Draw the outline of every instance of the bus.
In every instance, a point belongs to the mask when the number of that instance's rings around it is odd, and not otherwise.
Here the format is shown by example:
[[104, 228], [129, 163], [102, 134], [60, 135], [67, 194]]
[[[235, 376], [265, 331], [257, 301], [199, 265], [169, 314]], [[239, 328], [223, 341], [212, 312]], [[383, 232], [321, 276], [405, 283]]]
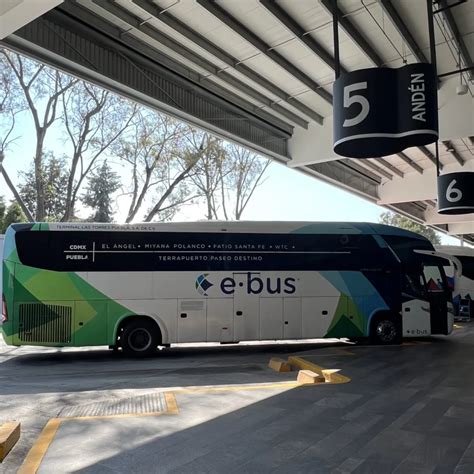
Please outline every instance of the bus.
[[[3, 249], [4, 235], [2, 234], [0, 234], [0, 260], [3, 253]], [[2, 287], [3, 289], [2, 280], [2, 267], [0, 264], [0, 292]]]
[[471, 304], [464, 303], [464, 306], [470, 308], [470, 311], [465, 314], [466, 319], [474, 318], [474, 248], [455, 246], [436, 246], [437, 251], [453, 256], [460, 262], [461, 268], [460, 274], [456, 272], [455, 266], [451, 263], [445, 270], [448, 278], [448, 282], [451, 286], [453, 291], [453, 300], [455, 315], [460, 317], [460, 310], [461, 302], [467, 302]]
[[132, 355], [145, 355], [155, 352], [159, 346], [196, 342], [236, 343], [241, 341], [306, 339], [313, 338], [368, 338], [378, 344], [399, 344], [402, 338], [451, 333], [453, 325], [451, 298], [441, 258], [437, 257], [430, 242], [421, 235], [385, 225], [362, 223], [280, 222], [212, 222], [160, 223], [122, 225], [87, 223], [40, 223], [11, 225], [6, 232], [3, 260], [2, 333], [8, 345], [77, 346], [105, 345]]

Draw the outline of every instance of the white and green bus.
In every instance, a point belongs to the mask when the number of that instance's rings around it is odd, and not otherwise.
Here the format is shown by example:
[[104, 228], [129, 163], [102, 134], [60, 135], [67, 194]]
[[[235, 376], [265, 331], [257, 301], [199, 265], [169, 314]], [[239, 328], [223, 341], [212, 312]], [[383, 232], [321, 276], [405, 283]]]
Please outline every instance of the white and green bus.
[[229, 343], [242, 341], [320, 338], [370, 338], [378, 344], [399, 343], [401, 338], [451, 333], [453, 323], [449, 292], [442, 260], [436, 256], [430, 242], [420, 235], [385, 225], [359, 223], [262, 222], [199, 222], [125, 225], [82, 223], [42, 223], [13, 225], [6, 231], [3, 258], [2, 332], [7, 345], [75, 346], [106, 345], [133, 354], [150, 354], [158, 347], [176, 343], [205, 342]]
[[471, 301], [470, 308], [471, 309], [469, 317], [474, 319], [474, 249], [464, 246], [437, 246], [437, 251], [450, 255], [458, 261], [461, 267], [458, 273], [452, 262], [445, 268], [449, 283], [453, 291], [453, 300], [455, 315], [458, 316], [460, 307], [463, 301]]
[[[3, 234], [0, 234], [0, 259], [3, 254], [3, 250], [4, 236]], [[0, 265], [0, 291], [2, 287], [3, 289], [2, 278], [2, 265]]]

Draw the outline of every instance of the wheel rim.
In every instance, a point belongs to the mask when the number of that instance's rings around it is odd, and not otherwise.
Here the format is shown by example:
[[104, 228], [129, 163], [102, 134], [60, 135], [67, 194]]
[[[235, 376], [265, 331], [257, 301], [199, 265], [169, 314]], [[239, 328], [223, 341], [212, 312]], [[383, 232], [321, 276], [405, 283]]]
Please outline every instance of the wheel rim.
[[397, 334], [397, 330], [396, 326], [393, 322], [388, 320], [383, 321], [379, 322], [376, 328], [377, 337], [383, 342], [390, 342], [395, 339]]
[[136, 328], [131, 331], [128, 337], [128, 343], [130, 347], [133, 351], [140, 352], [147, 351], [145, 350], [149, 349], [152, 343], [152, 335], [147, 329], [143, 328]]

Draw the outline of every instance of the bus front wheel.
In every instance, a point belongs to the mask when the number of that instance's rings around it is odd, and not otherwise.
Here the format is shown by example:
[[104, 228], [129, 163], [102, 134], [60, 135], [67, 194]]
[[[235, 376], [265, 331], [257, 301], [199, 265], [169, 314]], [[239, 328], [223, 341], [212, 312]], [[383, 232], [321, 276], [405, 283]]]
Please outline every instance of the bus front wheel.
[[385, 313], [375, 316], [371, 323], [370, 339], [373, 344], [383, 345], [398, 344], [402, 343], [402, 331], [400, 319], [389, 313]]
[[125, 325], [121, 334], [120, 335], [120, 345], [124, 353], [128, 355], [139, 356], [147, 356], [156, 352], [160, 341], [158, 331], [154, 323], [146, 319], [137, 319], [129, 322]]

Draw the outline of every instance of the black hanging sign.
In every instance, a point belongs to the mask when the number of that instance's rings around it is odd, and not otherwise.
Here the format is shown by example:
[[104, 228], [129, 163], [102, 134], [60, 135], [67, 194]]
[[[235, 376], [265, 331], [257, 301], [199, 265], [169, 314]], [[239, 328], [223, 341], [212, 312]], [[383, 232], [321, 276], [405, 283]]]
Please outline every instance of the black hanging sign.
[[437, 79], [434, 66], [426, 63], [415, 63], [397, 69], [385, 68], [374, 68], [359, 70], [343, 74], [335, 81], [333, 94], [334, 122], [334, 152], [342, 156], [357, 158], [367, 158], [390, 155], [401, 151], [408, 147], [425, 145], [436, 141], [438, 136]]
[[459, 214], [474, 213], [474, 172], [456, 172], [438, 176], [438, 209], [440, 214]]

